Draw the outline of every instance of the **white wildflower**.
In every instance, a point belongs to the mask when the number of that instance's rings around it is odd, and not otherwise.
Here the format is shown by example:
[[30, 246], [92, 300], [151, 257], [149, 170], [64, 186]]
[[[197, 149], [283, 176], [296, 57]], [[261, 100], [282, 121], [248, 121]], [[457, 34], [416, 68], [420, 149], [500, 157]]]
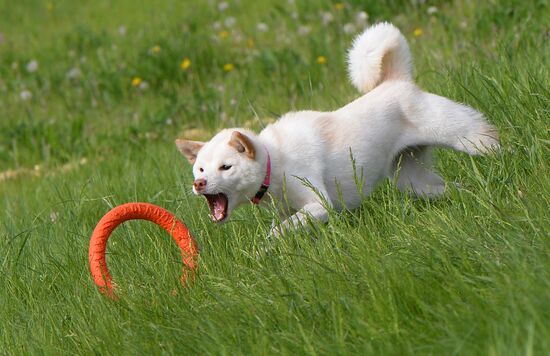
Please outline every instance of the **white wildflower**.
[[23, 90], [20, 94], [20, 96], [21, 100], [26, 101], [30, 100], [31, 99], [33, 95], [31, 94], [33, 93], [28, 90]]
[[429, 8], [428, 6], [427, 13], [428, 15], [432, 15], [438, 12], [438, 8], [435, 6], [430, 6]]
[[127, 32], [127, 28], [123, 25], [121, 25], [120, 27], [119, 25], [118, 32], [120, 36], [125, 36]]
[[233, 38], [236, 44], [237, 43], [241, 43], [244, 39], [244, 38], [243, 34], [239, 32], [235, 32], [233, 36]]
[[355, 21], [356, 25], [360, 28], [366, 27], [368, 20], [368, 14], [364, 11], [362, 11], [356, 14]]
[[58, 212], [52, 211], [50, 214], [50, 219], [52, 223], [54, 223], [58, 220], [59, 216]]
[[299, 12], [293, 11], [291, 14], [291, 18], [295, 20], [297, 20], [299, 16], [298, 13]]
[[351, 23], [346, 23], [343, 27], [343, 32], [347, 34], [351, 34], [355, 32], [356, 30], [355, 25]]
[[261, 32], [267, 32], [269, 28], [267, 24], [262, 22], [261, 22], [257, 24], [257, 30]]
[[12, 62], [11, 67], [11, 69], [15, 71], [18, 70], [19, 66], [19, 63], [17, 62]]
[[238, 102], [237, 99], [233, 98], [230, 100], [230, 105], [233, 106], [237, 105]]
[[212, 24], [212, 28], [217, 31], [218, 29], [219, 31], [222, 27], [222, 24], [218, 21], [217, 21]]
[[172, 125], [173, 123], [173, 122], [172, 118], [168, 117], [165, 121], [165, 124], [168, 125]]
[[333, 17], [332, 13], [328, 12], [322, 12], [321, 15], [321, 21], [324, 26], [328, 25], [329, 23], [333, 21]]
[[221, 11], [225, 11], [229, 6], [229, 4], [227, 2], [223, 1], [218, 4], [218, 10]]
[[149, 87], [149, 86], [148, 82], [144, 81], [142, 81], [139, 85], [139, 89], [143, 91], [148, 89]]
[[298, 27], [297, 31], [299, 35], [303, 36], [308, 35], [311, 31], [311, 27], [307, 25], [302, 25]]
[[33, 59], [26, 65], [26, 70], [30, 73], [36, 72], [38, 69], [39, 65], [37, 60]]
[[224, 25], [229, 28], [234, 26], [236, 22], [236, 19], [233, 17], [227, 17], [224, 22]]
[[66, 77], [69, 79], [75, 79], [80, 78], [82, 73], [78, 67], [73, 67], [66, 73]]

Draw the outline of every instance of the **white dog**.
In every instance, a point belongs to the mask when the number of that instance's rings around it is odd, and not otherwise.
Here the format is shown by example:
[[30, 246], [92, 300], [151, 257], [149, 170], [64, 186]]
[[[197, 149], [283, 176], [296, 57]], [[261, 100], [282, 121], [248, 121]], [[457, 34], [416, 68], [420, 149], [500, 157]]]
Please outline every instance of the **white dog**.
[[395, 178], [398, 188], [423, 196], [435, 196], [444, 192], [445, 186], [443, 179], [431, 170], [432, 146], [443, 146], [475, 155], [499, 149], [497, 130], [485, 120], [482, 114], [469, 107], [421, 90], [413, 83], [411, 54], [406, 40], [397, 28], [388, 23], [381, 23], [367, 29], [355, 39], [348, 56], [350, 78], [354, 86], [364, 95], [343, 107], [332, 112], [302, 111], [288, 113], [257, 135], [249, 130], [238, 128], [222, 130], [207, 143], [177, 139], [175, 144], [193, 166], [193, 193], [206, 197], [214, 222], [225, 221], [236, 207], [249, 202], [264, 204], [272, 199], [279, 201], [282, 207], [283, 224], [272, 228], [271, 235], [277, 235], [284, 229], [300, 226], [309, 219], [327, 221], [329, 207], [336, 209], [358, 207], [362, 199], [385, 177]]

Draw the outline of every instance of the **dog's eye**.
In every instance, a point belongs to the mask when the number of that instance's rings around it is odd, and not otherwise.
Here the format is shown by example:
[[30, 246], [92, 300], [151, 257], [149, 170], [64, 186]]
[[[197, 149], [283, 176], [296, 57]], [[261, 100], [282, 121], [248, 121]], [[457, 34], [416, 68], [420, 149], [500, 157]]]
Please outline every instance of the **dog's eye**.
[[226, 171], [230, 169], [231, 168], [233, 167], [230, 165], [223, 165], [218, 169]]
[[200, 173], [201, 172], [204, 172], [204, 169], [203, 168], [199, 168]]

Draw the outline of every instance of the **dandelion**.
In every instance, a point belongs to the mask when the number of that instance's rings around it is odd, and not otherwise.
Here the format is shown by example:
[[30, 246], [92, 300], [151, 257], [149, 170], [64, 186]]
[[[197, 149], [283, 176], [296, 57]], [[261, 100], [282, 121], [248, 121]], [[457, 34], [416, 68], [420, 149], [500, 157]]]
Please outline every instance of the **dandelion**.
[[234, 65], [231, 63], [227, 63], [223, 65], [223, 70], [226, 72], [230, 72], [234, 69]]
[[161, 49], [162, 48], [158, 45], [154, 45], [150, 50], [150, 53], [155, 55], [159, 53], [160, 53]]
[[144, 81], [140, 81], [142, 82], [140, 83], [138, 88], [142, 91], [146, 90], [150, 87], [149, 86], [148, 82]]
[[428, 15], [432, 15], [438, 12], [438, 8], [435, 6], [430, 6], [429, 8], [428, 6], [427, 13]]
[[180, 68], [183, 70], [188, 70], [191, 65], [191, 60], [188, 58], [184, 58], [180, 64]]
[[343, 32], [347, 34], [350, 34], [355, 32], [355, 27], [352, 23], [348, 23], [343, 26]]
[[333, 21], [333, 15], [329, 12], [322, 12], [321, 15], [321, 21], [324, 26], [328, 25], [329, 23]]
[[218, 21], [217, 21], [212, 24], [212, 28], [217, 31], [218, 29], [219, 31], [222, 27], [222, 24]]
[[39, 65], [37, 60], [33, 59], [26, 65], [26, 70], [30, 73], [36, 72], [38, 69]]
[[338, 11], [339, 11], [343, 10], [345, 6], [344, 3], [339, 3], [341, 2], [334, 4], [334, 9]]
[[299, 35], [304, 36], [308, 35], [311, 31], [311, 27], [307, 25], [302, 25], [298, 27], [297, 31]]
[[224, 25], [229, 28], [234, 26], [236, 22], [236, 19], [233, 17], [227, 17], [224, 22]]
[[361, 28], [366, 27], [369, 15], [364, 11], [362, 11], [356, 14], [355, 21], [356, 25]]
[[423, 35], [423, 30], [420, 28], [416, 28], [413, 33], [413, 34], [415, 37], [419, 37]]
[[69, 70], [66, 74], [66, 77], [69, 79], [77, 79], [81, 77], [81, 72], [79, 68], [77, 67], [73, 67], [73, 68]]
[[142, 82], [142, 78], [138, 77], [134, 77], [131, 82], [131, 85], [135, 87], [138, 87]]
[[229, 6], [229, 4], [227, 2], [223, 1], [218, 4], [218, 10], [221, 11], [225, 11]]
[[269, 28], [268, 25], [262, 22], [261, 22], [257, 24], [257, 27], [258, 31], [263, 32], [267, 32]]
[[229, 36], [229, 32], [225, 30], [221, 31], [218, 34], [219, 37], [223, 39], [227, 38]]
[[318, 56], [316, 60], [318, 64], [322, 65], [326, 64], [327, 60], [327, 58], [326, 57], [321, 55], [322, 56]]
[[29, 90], [24, 90], [20, 92], [20, 97], [22, 101], [27, 101], [31, 99], [33, 95]]

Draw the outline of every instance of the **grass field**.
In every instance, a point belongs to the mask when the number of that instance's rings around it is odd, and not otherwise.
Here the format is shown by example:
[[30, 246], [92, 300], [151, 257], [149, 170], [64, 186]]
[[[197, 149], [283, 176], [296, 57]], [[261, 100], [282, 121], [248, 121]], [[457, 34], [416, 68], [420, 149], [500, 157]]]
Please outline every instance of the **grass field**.
[[[550, 351], [550, 3], [546, 1], [343, 1], [140, 1], [20, 1], [0, 0], [0, 354], [440, 354], [541, 355]], [[268, 256], [255, 257], [269, 230], [271, 212], [248, 207], [236, 212], [229, 223], [217, 227], [210, 222], [205, 202], [191, 194], [192, 170], [173, 145], [175, 137], [205, 139], [222, 127], [245, 126], [258, 130], [286, 111], [302, 109], [332, 110], [358, 96], [346, 78], [345, 53], [354, 35], [368, 23], [392, 20], [408, 38], [415, 60], [416, 79], [423, 89], [471, 105], [484, 113], [500, 130], [504, 151], [489, 158], [439, 150], [437, 168], [448, 181], [461, 183], [443, 198], [431, 201], [418, 200], [397, 191], [391, 181], [380, 186], [357, 211], [331, 212], [329, 224], [319, 225], [310, 233], [287, 234]], [[86, 264], [89, 236], [99, 218], [113, 206], [130, 201], [147, 201], [175, 212], [191, 228], [201, 247], [200, 270], [192, 288], [178, 287], [181, 259], [175, 243], [161, 230], [150, 223], [132, 222], [118, 228], [110, 239], [108, 261], [121, 297], [117, 303], [104, 298], [94, 286]]]

